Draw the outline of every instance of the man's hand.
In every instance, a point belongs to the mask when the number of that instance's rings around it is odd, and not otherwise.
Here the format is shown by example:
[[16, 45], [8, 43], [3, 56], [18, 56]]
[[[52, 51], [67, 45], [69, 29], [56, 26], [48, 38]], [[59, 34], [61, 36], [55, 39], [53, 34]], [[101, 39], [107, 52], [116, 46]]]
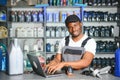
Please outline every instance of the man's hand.
[[57, 54], [54, 59], [55, 60], [50, 61], [50, 63], [46, 65], [47, 72], [50, 74], [51, 72], [52, 74], [57, 70], [59, 70], [57, 66], [61, 64], [61, 54]]
[[58, 62], [59, 64], [59, 61], [55, 59], [51, 61], [50, 62], [50, 63], [46, 65], [46, 68], [57, 64]]
[[45, 66], [45, 71], [46, 69], [47, 73], [51, 73], [50, 68], [51, 67], [53, 67], [59, 63], [60, 63], [57, 59], [53, 59], [55, 60], [50, 61], [50, 63]]
[[63, 68], [65, 64], [65, 62], [60, 62], [54, 65], [50, 65], [52, 66], [47, 67], [47, 72], [50, 74], [54, 74], [57, 70], [61, 70], [61, 68]]

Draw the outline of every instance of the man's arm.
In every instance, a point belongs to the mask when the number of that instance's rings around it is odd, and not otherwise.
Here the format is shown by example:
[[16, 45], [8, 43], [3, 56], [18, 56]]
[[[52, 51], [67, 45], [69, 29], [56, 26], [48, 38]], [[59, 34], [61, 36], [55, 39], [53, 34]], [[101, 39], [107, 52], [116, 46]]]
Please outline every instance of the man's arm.
[[55, 57], [52, 61], [51, 60], [49, 64], [47, 64], [47, 67], [54, 65], [55, 65], [61, 62], [61, 56], [62, 58], [61, 54], [57, 53], [55, 56]]
[[[61, 68], [70, 66], [74, 69], [80, 69], [88, 67], [91, 63], [92, 59], [93, 61], [94, 55], [92, 53], [88, 52], [87, 52], [82, 56], [84, 57], [80, 60], [71, 62], [59, 62], [54, 65], [49, 66], [51, 65], [49, 65], [48, 69], [48, 73], [53, 73], [57, 70], [60, 70]], [[57, 60], [58, 58], [58, 61], [61, 55], [59, 53], [56, 57]]]
[[57, 53], [55, 57], [55, 59], [57, 59], [60, 63], [62, 59], [62, 55], [58, 53]]
[[72, 62], [63, 62], [64, 66], [70, 66], [74, 69], [81, 69], [89, 66], [91, 63], [94, 57], [94, 55], [90, 52], [88, 52], [86, 51], [81, 60], [76, 61]]

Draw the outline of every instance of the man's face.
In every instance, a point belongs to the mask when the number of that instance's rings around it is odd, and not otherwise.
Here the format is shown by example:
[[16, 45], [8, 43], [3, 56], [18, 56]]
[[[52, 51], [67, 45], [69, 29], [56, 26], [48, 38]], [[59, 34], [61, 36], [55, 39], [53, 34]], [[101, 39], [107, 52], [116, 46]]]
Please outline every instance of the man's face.
[[68, 29], [69, 33], [73, 36], [71, 37], [78, 37], [82, 32], [82, 23], [78, 21], [79, 22], [73, 22], [69, 23], [67, 27], [68, 27]]

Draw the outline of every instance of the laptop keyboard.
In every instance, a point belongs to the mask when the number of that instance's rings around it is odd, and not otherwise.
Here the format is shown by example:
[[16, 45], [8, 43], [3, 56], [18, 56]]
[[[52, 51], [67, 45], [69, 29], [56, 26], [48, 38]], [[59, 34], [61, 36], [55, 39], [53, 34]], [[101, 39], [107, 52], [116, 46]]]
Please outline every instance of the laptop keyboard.
[[46, 73], [48, 72], [46, 71], [45, 70], [46, 75], [52, 75], [64, 73], [61, 71], [57, 71], [53, 74]]

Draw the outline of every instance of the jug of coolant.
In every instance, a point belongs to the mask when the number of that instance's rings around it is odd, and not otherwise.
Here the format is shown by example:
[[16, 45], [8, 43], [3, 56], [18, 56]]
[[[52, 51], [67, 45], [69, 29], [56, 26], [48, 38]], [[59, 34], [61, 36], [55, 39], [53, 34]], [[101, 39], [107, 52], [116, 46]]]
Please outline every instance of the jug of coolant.
[[115, 53], [115, 68], [114, 75], [120, 77], [120, 48], [118, 48]]
[[14, 40], [9, 47], [10, 49], [8, 51], [8, 74], [11, 75], [23, 74], [23, 53], [18, 42], [18, 39], [14, 39]]

